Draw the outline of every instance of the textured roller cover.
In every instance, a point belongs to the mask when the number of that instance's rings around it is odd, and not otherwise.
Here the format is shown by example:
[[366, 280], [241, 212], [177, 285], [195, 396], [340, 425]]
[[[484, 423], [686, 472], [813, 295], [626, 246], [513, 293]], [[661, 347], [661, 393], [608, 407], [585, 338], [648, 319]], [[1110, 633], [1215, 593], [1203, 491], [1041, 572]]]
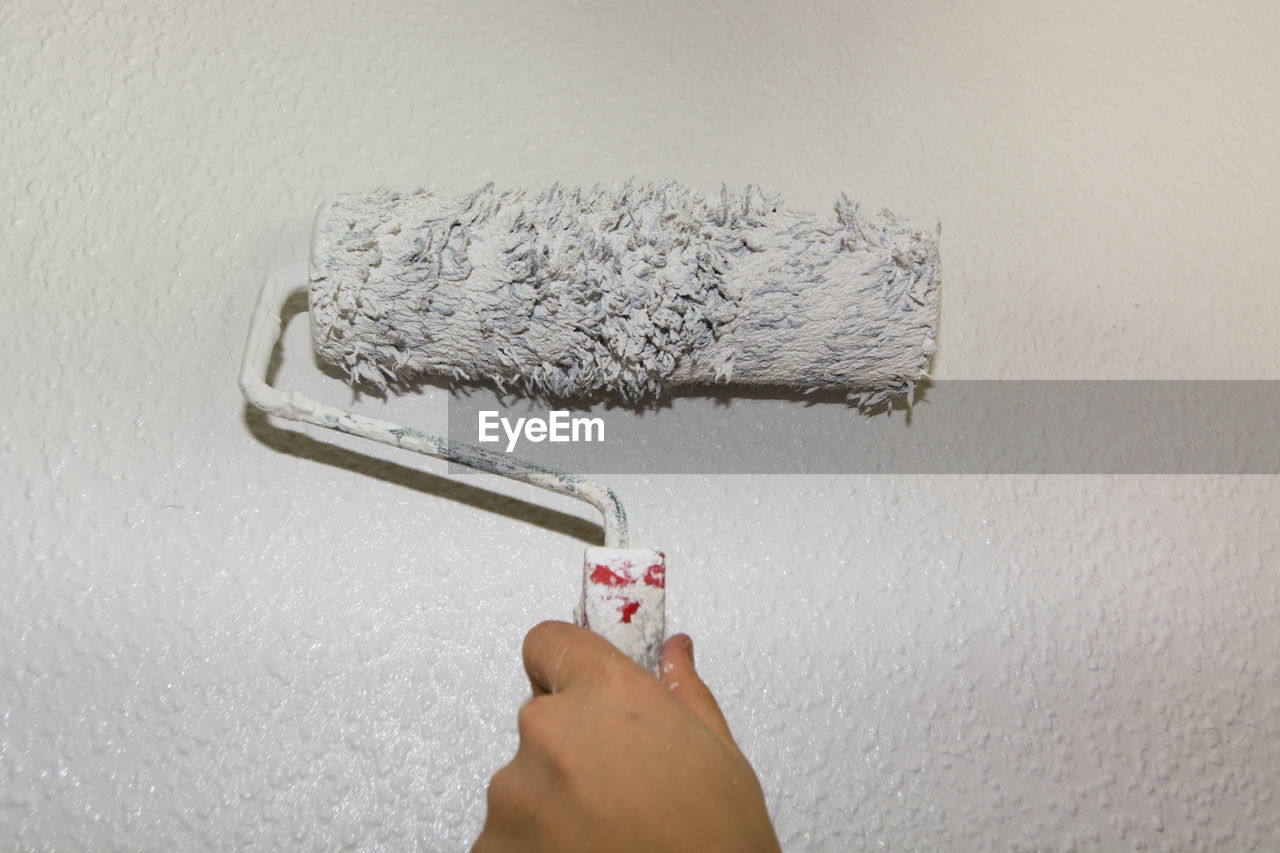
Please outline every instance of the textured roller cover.
[[316, 349], [322, 358], [380, 389], [428, 373], [558, 397], [610, 392], [635, 400], [678, 385], [724, 382], [809, 389], [842, 389], [857, 404], [870, 408], [908, 391], [926, 372], [938, 323], [939, 235], [886, 212], [868, 216], [842, 195], [829, 217], [786, 211], [780, 200], [753, 187], [709, 198], [675, 183], [616, 185], [583, 190], [555, 186], [541, 194], [485, 188], [461, 197], [387, 191], [334, 196], [318, 212], [313, 242], [310, 300]]

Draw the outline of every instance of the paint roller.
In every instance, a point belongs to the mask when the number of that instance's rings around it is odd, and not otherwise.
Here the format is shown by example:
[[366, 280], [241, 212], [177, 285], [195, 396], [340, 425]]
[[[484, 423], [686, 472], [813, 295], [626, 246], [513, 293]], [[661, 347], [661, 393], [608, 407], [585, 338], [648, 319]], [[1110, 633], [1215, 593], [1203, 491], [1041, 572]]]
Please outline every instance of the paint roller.
[[657, 550], [629, 547], [624, 509], [613, 491], [589, 479], [325, 404], [268, 385], [264, 377], [281, 329], [283, 304], [297, 291], [307, 292], [314, 351], [356, 383], [396, 392], [429, 375], [459, 382], [483, 382], [548, 398], [611, 396], [641, 403], [677, 386], [722, 384], [839, 391], [864, 412], [908, 393], [926, 373], [938, 325], [939, 235], [887, 212], [868, 214], [842, 194], [831, 217], [788, 211], [778, 197], [753, 187], [709, 197], [677, 183], [627, 184], [581, 189], [556, 185], [540, 193], [484, 187], [466, 195], [390, 191], [332, 196], [318, 209], [309, 264], [292, 265], [268, 279], [254, 312], [240, 380], [247, 401], [270, 414], [408, 449], [574, 497], [597, 507], [604, 519], [605, 546], [587, 548], [576, 620], [603, 635], [631, 658], [655, 671], [664, 633], [665, 557]]

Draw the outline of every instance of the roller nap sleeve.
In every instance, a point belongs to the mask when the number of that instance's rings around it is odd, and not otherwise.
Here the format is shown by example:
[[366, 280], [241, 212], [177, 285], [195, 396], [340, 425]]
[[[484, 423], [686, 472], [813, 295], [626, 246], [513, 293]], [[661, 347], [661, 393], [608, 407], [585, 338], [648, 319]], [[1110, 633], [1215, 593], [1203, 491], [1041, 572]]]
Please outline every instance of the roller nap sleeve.
[[842, 196], [827, 217], [787, 211], [779, 199], [753, 188], [709, 198], [676, 183], [619, 185], [580, 190], [556, 186], [542, 193], [484, 188], [462, 197], [386, 191], [332, 197], [318, 212], [312, 248], [310, 298], [316, 352], [356, 380], [382, 387], [433, 374], [560, 397], [607, 392], [634, 399], [657, 395], [669, 387], [723, 382], [804, 389], [839, 389], [860, 405], [871, 407], [910, 390], [926, 373], [938, 326], [939, 235], [885, 211], [871, 216]]

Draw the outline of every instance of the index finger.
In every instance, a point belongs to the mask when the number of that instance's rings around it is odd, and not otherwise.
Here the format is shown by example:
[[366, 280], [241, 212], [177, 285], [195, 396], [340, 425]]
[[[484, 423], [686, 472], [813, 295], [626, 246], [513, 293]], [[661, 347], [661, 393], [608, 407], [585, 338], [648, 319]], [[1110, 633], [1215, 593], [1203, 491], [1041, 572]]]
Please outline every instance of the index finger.
[[638, 667], [606, 639], [586, 628], [560, 621], [544, 621], [529, 631], [524, 640], [522, 651], [524, 666], [535, 695], [552, 694], [566, 690], [575, 683], [597, 677], [608, 667], [628, 663]]

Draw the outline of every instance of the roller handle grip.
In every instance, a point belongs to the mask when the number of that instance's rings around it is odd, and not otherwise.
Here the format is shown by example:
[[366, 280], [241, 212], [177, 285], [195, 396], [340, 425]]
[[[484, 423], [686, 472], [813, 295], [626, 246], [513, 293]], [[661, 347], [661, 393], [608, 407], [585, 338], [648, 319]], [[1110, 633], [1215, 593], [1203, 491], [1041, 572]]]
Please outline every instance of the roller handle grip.
[[603, 636], [621, 651], [656, 675], [665, 633], [665, 554], [649, 549], [593, 547], [586, 550], [584, 561], [582, 593], [575, 615], [575, 622]]

